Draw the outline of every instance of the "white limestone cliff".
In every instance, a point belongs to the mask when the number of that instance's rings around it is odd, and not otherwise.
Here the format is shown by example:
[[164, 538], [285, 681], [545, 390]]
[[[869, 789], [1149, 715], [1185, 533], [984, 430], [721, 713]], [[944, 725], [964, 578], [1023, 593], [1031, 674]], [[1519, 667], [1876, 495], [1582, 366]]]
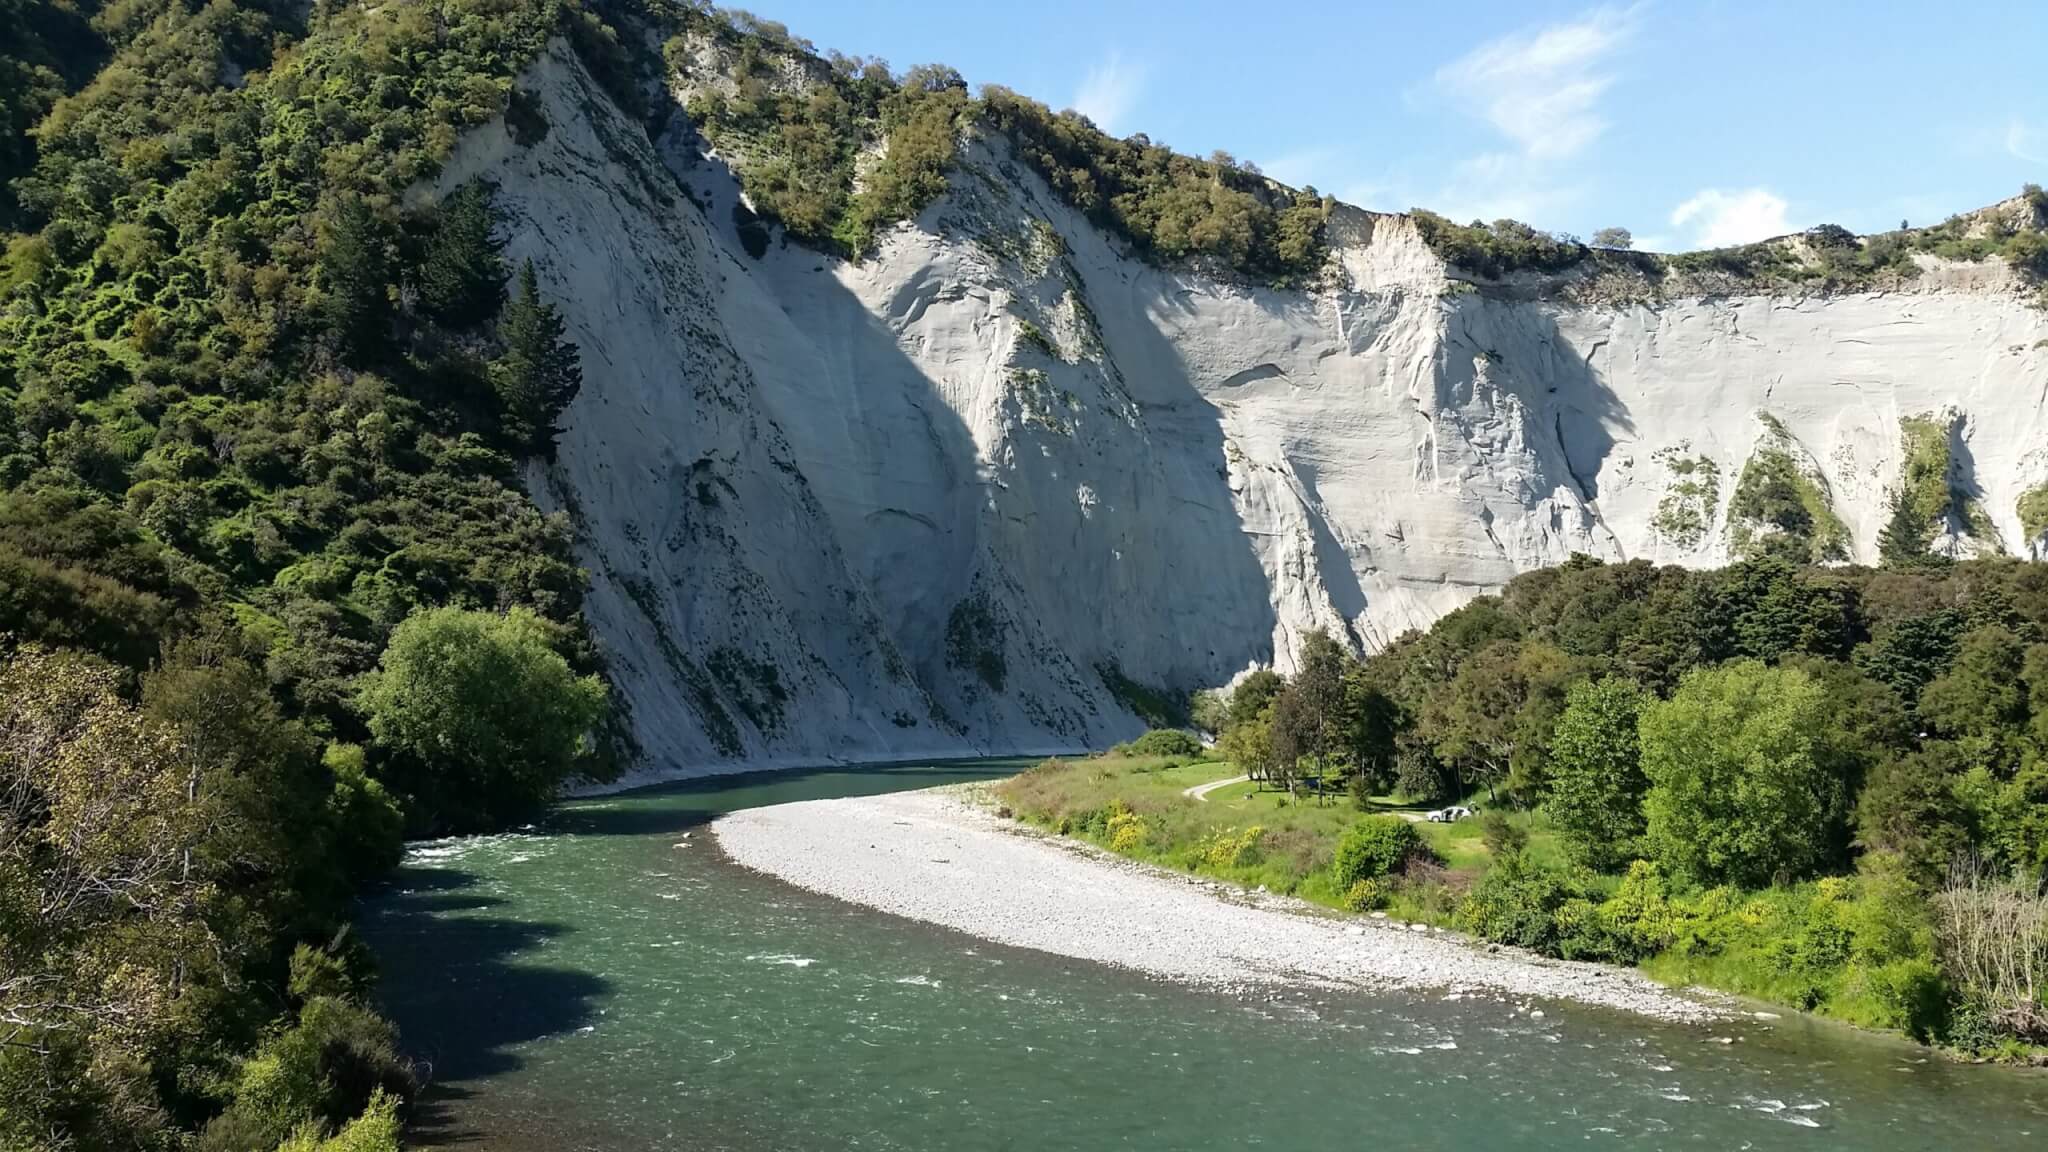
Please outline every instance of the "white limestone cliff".
[[592, 586], [588, 610], [653, 776], [785, 763], [1032, 751], [1100, 744], [1139, 730], [1112, 681], [1180, 690], [1222, 683], [1256, 663], [1289, 668], [1303, 633], [1322, 627], [1368, 650], [1529, 569], [1579, 553], [1701, 566], [1728, 561], [1736, 479], [1764, 439], [1793, 457], [1847, 527], [1849, 559], [1872, 561], [1900, 464], [1900, 420], [1924, 415], [1949, 428], [1955, 490], [1983, 512], [1939, 541], [1948, 550], [2030, 552], [2015, 509], [2022, 494], [2048, 481], [2048, 320], [1999, 265], [1929, 269], [1910, 290], [1801, 298], [1741, 296], [1619, 306], [1569, 306], [1538, 292], [1477, 290], [1449, 275], [1406, 218], [1340, 208], [1331, 221], [1332, 271], [1312, 292], [1254, 288], [1144, 263], [1064, 205], [995, 141], [967, 141], [951, 191], [856, 265], [738, 232], [737, 183], [678, 114], [656, 146], [614, 108], [568, 52], [552, 51], [523, 78], [552, 127], [524, 148], [493, 124], [463, 141], [441, 187], [481, 174], [496, 182], [510, 259], [531, 259], [581, 351], [585, 378], [552, 468], [530, 476], [537, 499], [572, 512]]

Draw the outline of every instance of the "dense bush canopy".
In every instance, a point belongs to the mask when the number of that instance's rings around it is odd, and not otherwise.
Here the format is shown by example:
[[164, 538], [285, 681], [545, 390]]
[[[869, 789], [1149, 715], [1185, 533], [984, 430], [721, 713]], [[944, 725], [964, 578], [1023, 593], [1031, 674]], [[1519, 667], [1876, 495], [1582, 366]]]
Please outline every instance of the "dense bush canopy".
[[1649, 784], [1641, 769], [1638, 721], [1645, 703], [1645, 692], [1629, 678], [1611, 676], [1598, 680], [1582, 680], [1572, 686], [1551, 737], [1548, 794], [1544, 804], [1575, 860], [1597, 869], [1611, 868], [1633, 858], [1646, 825], [1642, 803]]
[[[413, 1080], [355, 979], [305, 994], [288, 990], [288, 959], [301, 944], [350, 973], [365, 966], [341, 926], [354, 889], [396, 863], [402, 829], [478, 823], [540, 803], [568, 773], [602, 771], [596, 683], [566, 519], [539, 512], [516, 477], [521, 458], [545, 454], [556, 415], [574, 395], [576, 355], [538, 277], [508, 287], [491, 187], [473, 182], [438, 200], [425, 193], [461, 133], [505, 109], [518, 71], [559, 31], [576, 44], [602, 45], [604, 20], [575, 3], [505, 0], [310, 6], [254, 0], [0, 1], [0, 698], [0, 770], [12, 778], [0, 842], [0, 948], [7, 951], [0, 1033], [0, 1145], [91, 1149], [204, 1147], [208, 1149], [390, 1148]], [[517, 634], [498, 663], [530, 715], [484, 712], [453, 746], [421, 739], [433, 677], [387, 643], [407, 619], [453, 605]]]
[[1708, 884], [1731, 882], [1753, 887], [1809, 875], [1827, 858], [1836, 822], [1841, 819], [1847, 764], [1834, 746], [1820, 685], [1797, 667], [1771, 668], [1750, 659], [1689, 672], [1670, 699], [1649, 705], [1640, 719], [1642, 771], [1650, 786], [1643, 798], [1647, 849], [1673, 874]]
[[398, 758], [391, 777], [417, 810], [437, 812], [449, 828], [468, 830], [531, 815], [574, 770], [580, 745], [602, 715], [606, 690], [595, 676], [578, 677], [550, 646], [550, 630], [530, 611], [516, 608], [507, 616], [453, 608], [426, 610], [406, 620], [395, 631], [375, 673], [365, 679], [360, 701], [373, 737]]
[[[1485, 821], [1490, 868], [1454, 903], [1456, 921], [1485, 936], [1566, 956], [1646, 962], [1653, 970], [1982, 1051], [2048, 1041], [2048, 1014], [2026, 989], [2048, 986], [2048, 957], [1999, 932], [2048, 914], [2039, 894], [2048, 863], [2048, 567], [2004, 559], [1957, 563], [1921, 558], [1891, 569], [1807, 567], [1768, 555], [1715, 572], [1577, 560], [1517, 579], [1361, 661], [1340, 654], [1333, 672], [1306, 658], [1297, 676], [1250, 678], [1210, 711], [1222, 718], [1217, 750], [1256, 777], [1295, 788], [1345, 777], [1360, 807], [1452, 801], [1527, 808], [1550, 848], [1530, 847], [1527, 821]], [[1350, 881], [1379, 873], [1361, 846], [1378, 824], [1363, 824], [1332, 863], [1328, 888], [1356, 907], [1445, 900], [1433, 872], [1352, 890]], [[2033, 983], [2006, 979], [1976, 963], [1988, 939], [2011, 952]]]

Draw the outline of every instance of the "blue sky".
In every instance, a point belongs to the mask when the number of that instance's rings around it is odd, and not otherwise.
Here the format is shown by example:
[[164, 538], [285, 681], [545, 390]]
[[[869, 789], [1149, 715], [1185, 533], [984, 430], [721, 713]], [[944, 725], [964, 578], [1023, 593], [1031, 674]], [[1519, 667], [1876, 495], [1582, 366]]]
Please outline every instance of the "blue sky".
[[1139, 131], [1185, 152], [1228, 151], [1291, 183], [1308, 183], [1370, 209], [1430, 208], [1462, 220], [1507, 215], [1583, 236], [1607, 224], [1631, 228], [1641, 246], [1672, 249], [1738, 243], [1830, 221], [1862, 232], [1928, 222], [2013, 195], [2024, 181], [2048, 182], [2048, 0], [1864, 0], [1650, 0], [1632, 5], [1424, 0], [1397, 4], [1309, 0], [1286, 3], [1033, 0], [1028, 3], [941, 3], [924, 0], [754, 0], [750, 9], [831, 50], [886, 57], [897, 69], [932, 61], [956, 66], [972, 84], [1002, 83], [1057, 107], [1076, 107], [1119, 136]]

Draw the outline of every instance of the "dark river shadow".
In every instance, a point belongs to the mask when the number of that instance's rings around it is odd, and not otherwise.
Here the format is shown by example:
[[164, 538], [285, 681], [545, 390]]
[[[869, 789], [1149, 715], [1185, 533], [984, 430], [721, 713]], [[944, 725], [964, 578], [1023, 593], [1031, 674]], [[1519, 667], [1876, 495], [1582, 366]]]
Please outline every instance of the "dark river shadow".
[[514, 1049], [532, 1041], [577, 1030], [592, 1021], [595, 1003], [611, 989], [608, 981], [588, 971], [512, 962], [573, 931], [567, 925], [476, 914], [505, 904], [505, 899], [481, 891], [478, 876], [457, 868], [408, 865], [400, 869], [377, 904], [375, 927], [386, 1010], [407, 1023], [403, 1046], [420, 1064], [428, 1085], [412, 1111], [411, 1130], [423, 1144], [463, 1143], [483, 1135], [458, 1131], [450, 1105], [470, 1096], [462, 1084], [503, 1074], [523, 1065]]

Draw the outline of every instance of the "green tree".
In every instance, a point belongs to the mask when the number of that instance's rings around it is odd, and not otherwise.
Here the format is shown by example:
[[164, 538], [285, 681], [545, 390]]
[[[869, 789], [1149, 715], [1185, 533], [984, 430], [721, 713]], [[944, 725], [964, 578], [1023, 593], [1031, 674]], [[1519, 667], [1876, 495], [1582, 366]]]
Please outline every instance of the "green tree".
[[1909, 502], [1894, 496], [1890, 503], [1891, 511], [1878, 537], [1879, 554], [1881, 562], [1888, 565], [1903, 565], [1912, 563], [1924, 556], [1932, 534], [1919, 520]]
[[1347, 697], [1346, 677], [1351, 658], [1325, 631], [1316, 630], [1304, 635], [1297, 674], [1275, 694], [1268, 713], [1273, 782], [1284, 784], [1291, 791], [1303, 774], [1320, 774], [1335, 766], [1341, 768], [1350, 746], [1342, 739]]
[[1856, 802], [1855, 815], [1858, 842], [1865, 851], [1887, 853], [1899, 858], [1915, 881], [1931, 886], [1945, 876], [1952, 860], [1971, 847], [1970, 812], [1957, 794], [1954, 750], [1941, 744], [1932, 744], [1908, 754], [1882, 763], [1873, 774]]
[[1268, 737], [1267, 767], [1264, 779], [1293, 793], [1303, 776], [1303, 761], [1311, 758], [1321, 734], [1321, 720], [1307, 705], [1304, 697], [1291, 683], [1278, 694], [1263, 716]]
[[1632, 681], [1617, 676], [1573, 684], [1551, 740], [1549, 794], [1544, 806], [1570, 855], [1576, 862], [1604, 871], [1633, 857], [1645, 828], [1643, 801], [1649, 785], [1640, 765], [1639, 716], [1651, 698]]
[[1707, 644], [1709, 655], [1721, 658], [1744, 656], [1771, 662], [1798, 653], [1828, 656], [1845, 655], [1854, 636], [1851, 602], [1844, 589], [1813, 569], [1799, 569], [1780, 557], [1770, 556], [1746, 561], [1700, 578], [1700, 594], [1706, 610], [1702, 615], [1715, 632]]
[[509, 437], [525, 451], [550, 453], [556, 433], [555, 421], [581, 387], [580, 361], [576, 347], [564, 338], [565, 326], [558, 311], [540, 297], [534, 265], [528, 259], [520, 270], [518, 291], [504, 311], [499, 330], [507, 351], [492, 364], [492, 384], [500, 399], [503, 422]]
[[438, 210], [419, 275], [420, 301], [437, 322], [450, 329], [468, 329], [495, 317], [504, 304], [506, 271], [498, 243], [494, 240], [493, 187], [480, 178], [467, 181], [445, 198]]
[[1272, 669], [1262, 667], [1245, 676], [1231, 693], [1225, 726], [1234, 726], [1254, 721], [1264, 712], [1284, 685], [1284, 679]]
[[227, 865], [212, 836], [223, 822], [222, 808], [202, 785], [201, 770], [184, 755], [180, 734], [121, 699], [118, 671], [91, 658], [30, 647], [0, 662], [0, 1091], [0, 1133], [153, 1128], [159, 1104], [148, 1076], [148, 1054], [180, 1034], [195, 1001], [233, 974], [237, 942], [216, 930], [227, 927], [219, 889]]
[[1855, 661], [1867, 674], [1890, 687], [1906, 707], [1913, 709], [1924, 686], [1945, 672], [1953, 660], [1966, 626], [1964, 615], [1951, 607], [1932, 612], [1900, 618], [1879, 630], [1870, 643], [1855, 652]]
[[1298, 701], [1298, 719], [1295, 728], [1302, 756], [1313, 760], [1319, 770], [1327, 768], [1347, 751], [1340, 739], [1340, 731], [1346, 706], [1346, 673], [1351, 661], [1350, 655], [1323, 630], [1317, 629], [1304, 635], [1297, 673], [1288, 686]]
[[1345, 713], [1341, 736], [1354, 768], [1350, 786], [1353, 794], [1362, 804], [1375, 790], [1391, 786], [1394, 777], [1397, 742], [1401, 723], [1400, 711], [1395, 701], [1361, 666], [1354, 666], [1347, 675]]
[[1954, 740], [1968, 762], [1984, 764], [2007, 776], [2017, 767], [2029, 721], [2029, 691], [2023, 676], [2028, 652], [2010, 630], [1996, 625], [1976, 628], [1962, 636], [1952, 666], [1922, 689], [1917, 708], [1918, 717], [1940, 735]]
[[376, 673], [368, 677], [359, 699], [373, 736], [391, 756], [386, 778], [412, 802], [411, 816], [417, 825], [460, 830], [482, 827], [531, 813], [549, 800], [574, 770], [582, 743], [604, 714], [605, 689], [597, 677], [577, 677], [551, 646], [548, 626], [528, 610], [515, 609], [507, 615], [451, 608], [425, 610], [407, 618], [394, 632]]
[[1647, 845], [1668, 870], [1707, 884], [1727, 882], [1756, 886], [1808, 876], [1825, 861], [1842, 805], [1843, 779], [1840, 757], [1825, 726], [1826, 704], [1814, 679], [1796, 668], [1773, 668], [1746, 659], [1688, 673], [1671, 699], [1645, 707], [1639, 721], [1642, 767], [1650, 786], [1645, 799]]
[[351, 195], [337, 199], [322, 232], [319, 262], [319, 277], [327, 326], [339, 344], [345, 360], [361, 365], [381, 361], [389, 347], [395, 277], [390, 229], [364, 198]]
[[1444, 691], [1433, 694], [1428, 714], [1438, 757], [1459, 770], [1462, 783], [1484, 784], [1491, 795], [1496, 786], [1516, 775], [1519, 792], [1534, 794], [1543, 775], [1551, 724], [1563, 704], [1565, 688], [1574, 675], [1571, 661], [1559, 650], [1547, 644], [1502, 640], [1489, 644], [1462, 662]]
[[2029, 734], [2037, 747], [2048, 751], [2048, 644], [2034, 644], [2027, 649], [2022, 675], [2028, 691]]
[[1266, 781], [1272, 776], [1273, 756], [1269, 708], [1246, 720], [1240, 721], [1227, 728], [1218, 741], [1218, 747], [1222, 754], [1242, 772], [1255, 781]]

